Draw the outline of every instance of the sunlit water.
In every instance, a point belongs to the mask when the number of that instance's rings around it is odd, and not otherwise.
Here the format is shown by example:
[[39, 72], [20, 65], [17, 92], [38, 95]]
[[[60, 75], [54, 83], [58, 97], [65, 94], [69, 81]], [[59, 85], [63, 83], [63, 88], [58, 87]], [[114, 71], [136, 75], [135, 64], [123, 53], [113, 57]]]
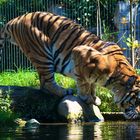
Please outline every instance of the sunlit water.
[[140, 140], [140, 122], [118, 122], [113, 121], [113, 122], [92, 123], [88, 123], [76, 125], [60, 124], [44, 124], [40, 126], [40, 127], [36, 129], [32, 129], [16, 128], [17, 129], [9, 128], [1, 128], [0, 131], [0, 140], [18, 140], [23, 139], [28, 140], [32, 139], [34, 140], [38, 139], [43, 140]]

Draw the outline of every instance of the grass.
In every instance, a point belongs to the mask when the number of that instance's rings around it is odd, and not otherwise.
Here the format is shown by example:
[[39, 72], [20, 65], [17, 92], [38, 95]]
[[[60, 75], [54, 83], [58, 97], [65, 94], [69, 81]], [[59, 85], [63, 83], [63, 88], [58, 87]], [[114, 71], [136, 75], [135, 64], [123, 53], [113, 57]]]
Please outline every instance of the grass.
[[4, 85], [19, 86], [29, 86], [34, 87], [39, 86], [39, 81], [38, 76], [36, 72], [32, 72], [28, 70], [27, 71], [19, 70], [17, 71], [19, 72], [4, 72], [0, 74], [0, 85]]
[[[0, 74], [0, 84], [3, 85], [19, 86], [23, 86], [38, 87], [40, 86], [38, 75], [36, 72], [32, 71], [25, 70], [27, 71], [22, 70], [18, 70], [18, 72], [4, 72]], [[118, 109], [115, 104], [114, 104], [112, 95], [110, 91], [104, 88], [98, 87], [97, 86], [96, 91], [97, 95], [101, 98], [102, 102], [101, 106], [100, 107], [101, 111], [106, 112], [118, 111]], [[72, 88], [76, 90], [76, 84], [74, 80], [70, 78], [62, 76], [63, 75], [57, 74], [55, 75], [55, 79], [60, 86], [67, 88]]]

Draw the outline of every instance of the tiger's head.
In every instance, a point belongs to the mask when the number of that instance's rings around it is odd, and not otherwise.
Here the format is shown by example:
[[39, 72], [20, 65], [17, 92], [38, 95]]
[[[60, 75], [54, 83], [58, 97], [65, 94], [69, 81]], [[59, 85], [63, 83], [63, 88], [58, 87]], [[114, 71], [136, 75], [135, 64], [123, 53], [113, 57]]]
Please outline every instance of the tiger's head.
[[121, 50], [120, 48], [120, 50], [116, 52], [113, 49], [113, 53], [108, 53], [100, 52], [95, 49], [85, 45], [80, 45], [82, 46], [78, 46], [73, 49], [73, 59], [75, 66], [75, 71], [77, 75], [81, 76], [85, 80], [90, 82], [88, 83], [92, 83], [97, 84], [101, 86], [107, 87], [107, 88], [112, 90], [114, 94], [114, 100], [115, 102], [124, 113], [124, 116], [128, 119], [134, 119], [138, 117], [139, 108], [140, 102], [140, 76], [137, 75], [134, 69], [129, 63], [123, 54]]
[[124, 113], [125, 118], [130, 119], [134, 119], [138, 118], [140, 110], [140, 76], [134, 75], [130, 76], [128, 76], [127, 79], [126, 83], [123, 85], [121, 86], [124, 86], [124, 90], [122, 93], [121, 90], [118, 90], [118, 92], [116, 87], [116, 90], [114, 86], [114, 89], [112, 89], [117, 91], [114, 91], [115, 94], [114, 99], [116, 104], [121, 108]]

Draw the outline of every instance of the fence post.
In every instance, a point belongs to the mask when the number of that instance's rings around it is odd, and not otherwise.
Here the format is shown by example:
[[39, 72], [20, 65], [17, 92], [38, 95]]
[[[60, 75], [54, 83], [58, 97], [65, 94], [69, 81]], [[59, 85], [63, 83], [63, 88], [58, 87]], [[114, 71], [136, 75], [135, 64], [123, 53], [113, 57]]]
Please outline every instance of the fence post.
[[[134, 26], [133, 24], [134, 20], [133, 22], [132, 10], [133, 6], [132, 8], [133, 2], [133, 0], [130, 0], [130, 36], [131, 42], [133, 42], [134, 36]], [[134, 52], [135, 54], [133, 46], [131, 46], [131, 63], [134, 68], [135, 64], [135, 55]]]

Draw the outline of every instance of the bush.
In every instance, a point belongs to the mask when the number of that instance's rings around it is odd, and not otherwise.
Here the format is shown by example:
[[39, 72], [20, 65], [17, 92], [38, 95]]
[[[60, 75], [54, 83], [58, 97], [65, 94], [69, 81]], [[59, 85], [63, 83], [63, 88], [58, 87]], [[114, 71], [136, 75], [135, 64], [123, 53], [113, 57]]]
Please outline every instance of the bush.
[[3, 125], [11, 125], [9, 124], [13, 125], [14, 121], [18, 116], [17, 114], [13, 113], [11, 109], [10, 108], [12, 101], [12, 99], [11, 101], [9, 94], [10, 96], [10, 91], [8, 91], [4, 93], [1, 91], [0, 92], [0, 96], [1, 94], [0, 101], [0, 124]]

